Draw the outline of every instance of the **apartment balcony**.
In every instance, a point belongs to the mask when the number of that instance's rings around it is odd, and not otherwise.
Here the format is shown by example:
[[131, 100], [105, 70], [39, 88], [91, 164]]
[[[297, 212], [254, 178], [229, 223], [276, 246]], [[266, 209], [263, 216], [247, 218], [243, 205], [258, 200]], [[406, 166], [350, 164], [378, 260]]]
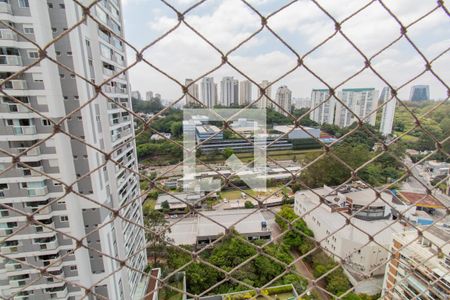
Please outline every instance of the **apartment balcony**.
[[0, 55], [0, 65], [17, 66], [22, 66], [22, 60], [20, 56], [14, 55]]
[[60, 299], [61, 298], [67, 298], [68, 294], [68, 290], [66, 285], [65, 285], [61, 287], [49, 288], [45, 289], [46, 294], [49, 294], [51, 299], [56, 298]]
[[19, 249], [18, 246], [3, 246], [0, 248], [0, 252], [3, 254], [8, 254], [17, 253]]
[[34, 125], [30, 125], [26, 126], [13, 126], [13, 131], [14, 135], [33, 135], [37, 133], [36, 128]]
[[24, 106], [19, 104], [11, 103], [5, 104], [7, 103], [1, 103], [0, 106], [0, 111], [5, 112], [25, 113], [30, 113], [31, 111], [31, 110]]
[[[35, 147], [26, 152], [25, 156], [37, 156], [41, 154], [40, 148], [39, 147]], [[28, 149], [30, 148], [13, 148], [15, 149], [11, 149], [11, 153], [15, 154], [19, 154]]]
[[5, 237], [13, 233], [13, 229], [11, 228], [3, 228], [1, 229], [0, 230], [0, 237]]
[[115, 75], [114, 71], [106, 68], [103, 68], [103, 74], [109, 77], [111, 77]]
[[27, 84], [26, 80], [10, 80], [4, 84], [4, 89], [11, 90], [26, 90], [27, 88]]
[[47, 227], [42, 226], [38, 225], [33, 225], [38, 233], [50, 233], [55, 232], [54, 223], [49, 223], [51, 224], [45, 224]]
[[26, 189], [28, 193], [28, 196], [32, 197], [43, 196], [47, 194], [48, 194], [48, 188], [45, 186], [40, 188]]
[[22, 269], [22, 265], [21, 264], [16, 262], [11, 262], [13, 263], [9, 263], [5, 264], [5, 268], [7, 272], [11, 272]]
[[11, 14], [12, 12], [11, 5], [9, 3], [1, 2], [0, 3], [0, 13], [4, 13]]
[[9, 282], [10, 286], [18, 288], [19, 287], [26, 285], [26, 280], [22, 279], [17, 279], [19, 280], [10, 280]]
[[12, 40], [16, 41], [17, 39], [17, 35], [13, 30], [9, 29], [0, 29], [0, 40]]
[[42, 172], [43, 174], [44, 170], [42, 166], [36, 166], [38, 167], [33, 167], [33, 169], [27, 169], [29, 168], [23, 169], [23, 176], [28, 176], [35, 177], [42, 176], [38, 171]]
[[40, 250], [54, 250], [59, 246], [56, 240], [53, 241], [39, 244], [40, 248]]
[[[35, 207], [32, 207], [31, 210], [33, 213], [36, 212], [38, 212], [35, 214], [40, 215], [49, 215], [52, 211], [51, 207], [50, 206], [46, 206], [46, 207], [42, 208], [43, 206], [39, 206]], [[40, 209], [41, 207], [42, 209]]]

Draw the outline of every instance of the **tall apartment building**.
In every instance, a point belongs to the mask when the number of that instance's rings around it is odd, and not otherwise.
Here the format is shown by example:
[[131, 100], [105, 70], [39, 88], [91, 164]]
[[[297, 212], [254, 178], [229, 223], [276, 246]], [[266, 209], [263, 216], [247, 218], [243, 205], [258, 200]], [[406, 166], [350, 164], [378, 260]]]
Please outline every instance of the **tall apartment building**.
[[239, 99], [239, 105], [244, 105], [249, 104], [252, 100], [252, 83], [248, 80], [244, 80], [240, 82]]
[[226, 76], [228, 77], [223, 77], [223, 78], [220, 83], [220, 103], [222, 106], [229, 107], [234, 104], [235, 100], [235, 90], [235, 85], [238, 86], [238, 81], [236, 80], [231, 76]]
[[[92, 147], [111, 153], [111, 158], [137, 171], [137, 165], [132, 115], [100, 95], [81, 110], [76, 110], [97, 94], [90, 84], [52, 62], [46, 59], [2, 86], [5, 92], [41, 113], [43, 117], [5, 96], [0, 96], [0, 170], [7, 170], [0, 178], [0, 252], [8, 258], [0, 257], [0, 298], [8, 298], [18, 292], [14, 299], [78, 299], [86, 292], [70, 282], [86, 287], [92, 287], [92, 291], [110, 299], [130, 299], [134, 297], [143, 278], [139, 273], [126, 268], [120, 269], [120, 263], [110, 257], [126, 260], [128, 266], [143, 271], [146, 266], [145, 237], [142, 229], [119, 218], [101, 205], [117, 209], [125, 205], [119, 215], [143, 225], [142, 208], [139, 199], [139, 179], [132, 173], [110, 161], [103, 165], [106, 157]], [[107, 95], [124, 106], [131, 108], [128, 77], [120, 71], [127, 65], [124, 44], [110, 32], [123, 36], [123, 27], [120, 0], [99, 1], [90, 11], [101, 22], [102, 27], [89, 18], [69, 34], [49, 46], [46, 50], [48, 55], [93, 82], [100, 83], [114, 75], [118, 76], [102, 87]], [[45, 45], [82, 17], [83, 11], [74, 1], [64, 0], [43, 1], [29, 0], [9, 0], [0, 2], [0, 19], [40, 45]], [[39, 55], [34, 45], [1, 24], [0, 46], [0, 73], [3, 79], [37, 61]], [[72, 112], [61, 124], [60, 129], [85, 141], [79, 141], [53, 129], [51, 121], [57, 122]], [[58, 280], [25, 264], [47, 269], [49, 273], [65, 280]], [[20, 162], [11, 165], [12, 159], [8, 153], [20, 156]], [[82, 244], [90, 248], [78, 247], [71, 237], [82, 240]], [[62, 182], [70, 186], [73, 192], [66, 193]], [[19, 212], [33, 215], [35, 222]], [[82, 197], [95, 200], [99, 205]]]
[[334, 123], [340, 127], [346, 127], [357, 121], [356, 115], [366, 123], [370, 123], [374, 127], [376, 119], [376, 113], [371, 113], [377, 109], [378, 91], [372, 88], [353, 88], [351, 89], [343, 89], [339, 96], [340, 100], [350, 109], [345, 108], [339, 101], [336, 104], [335, 118]]
[[392, 132], [396, 107], [396, 98], [392, 98], [391, 91], [389, 87], [384, 87], [381, 94], [379, 99], [380, 105], [386, 103], [383, 107], [382, 112], [380, 128], [380, 131], [383, 136], [389, 136]]
[[146, 94], [145, 100], [148, 101], [152, 100], [154, 96], [153, 92], [151, 91], [147, 91]]
[[186, 105], [191, 105], [189, 106], [196, 105], [200, 105], [199, 100], [199, 91], [198, 84], [195, 83], [194, 84], [192, 79], [186, 79], [185, 82], [185, 86], [188, 86], [188, 94], [186, 94]]
[[231, 104], [235, 105], [238, 105], [239, 103], [239, 82], [236, 78], [233, 82], [233, 86], [234, 92], [233, 103]]
[[391, 248], [392, 254], [386, 268], [383, 286], [382, 298], [390, 300], [405, 299], [450, 299], [450, 276], [448, 272], [450, 267], [450, 246], [448, 242], [450, 239], [450, 232], [445, 228], [439, 228], [435, 226], [431, 226], [424, 230], [422, 236], [418, 236], [417, 230], [395, 234]]
[[410, 96], [410, 101], [423, 101], [430, 100], [430, 96], [429, 85], [416, 85], [411, 87]]
[[132, 91], [131, 96], [131, 97], [139, 100], [143, 100], [142, 99], [141, 95], [139, 91]]
[[292, 93], [290, 89], [286, 86], [281, 86], [277, 89], [276, 96], [276, 103], [279, 105], [274, 107], [277, 112], [287, 115], [288, 112], [291, 112], [292, 100]]
[[330, 97], [329, 89], [313, 89], [311, 95], [311, 108], [315, 108], [310, 114], [310, 119], [320, 124], [328, 123], [329, 124], [334, 124], [334, 118], [336, 103], [335, 97]]
[[201, 93], [202, 101], [206, 106], [210, 108], [214, 107], [217, 103], [217, 86], [214, 82], [214, 78], [212, 77], [204, 77], [201, 82]]
[[[258, 90], [258, 97], [259, 101], [257, 103], [258, 108], [271, 108], [273, 107], [273, 103], [268, 99], [273, 97], [272, 96], [272, 87], [270, 82], [266, 80], [263, 80], [259, 85]], [[262, 94], [260, 89], [259, 88], [261, 88], [265, 89], [265, 93], [264, 95]]]

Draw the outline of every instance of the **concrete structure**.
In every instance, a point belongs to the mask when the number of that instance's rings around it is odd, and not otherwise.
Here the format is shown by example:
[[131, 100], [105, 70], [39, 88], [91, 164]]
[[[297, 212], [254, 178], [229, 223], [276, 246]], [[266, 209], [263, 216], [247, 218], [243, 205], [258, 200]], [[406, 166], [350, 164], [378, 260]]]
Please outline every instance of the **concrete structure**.
[[236, 80], [231, 76], [226, 76], [228, 77], [223, 77], [223, 78], [220, 83], [220, 105], [227, 107], [229, 107], [235, 103], [235, 99], [237, 95], [235, 97], [235, 84], [238, 88], [238, 81]]
[[425, 171], [429, 174], [432, 179], [437, 177], [449, 175], [450, 163], [435, 161], [437, 160], [429, 160], [424, 163], [424, 167]]
[[195, 105], [199, 105], [201, 104], [197, 101], [200, 101], [199, 94], [199, 89], [198, 84], [194, 83], [192, 79], [186, 79], [185, 82], [185, 86], [188, 87], [188, 94], [186, 94], [186, 105], [190, 106]]
[[383, 286], [382, 298], [390, 300], [405, 299], [450, 299], [450, 277], [449, 273], [450, 265], [450, 244], [448, 244], [450, 237], [449, 229], [434, 227], [427, 227], [422, 236], [419, 236], [416, 230], [395, 234], [391, 248], [393, 253], [387, 266]]
[[[392, 195], [385, 193], [381, 193], [381, 199], [377, 199], [373, 190], [359, 186], [345, 186], [337, 192], [327, 186], [317, 189], [297, 192], [295, 198], [294, 211], [304, 219], [308, 226], [314, 233], [315, 238], [327, 253], [337, 261], [342, 261], [347, 271], [362, 279], [384, 273], [384, 266], [387, 262], [389, 252], [382, 247], [388, 249], [394, 233], [403, 231], [403, 226], [391, 219], [391, 210], [387, 203], [392, 203]], [[347, 224], [347, 220], [352, 214], [356, 216], [351, 219], [351, 224]], [[372, 235], [377, 243], [370, 241], [368, 234]], [[326, 200], [322, 204], [318, 194]]]
[[244, 105], [249, 104], [252, 100], [252, 84], [249, 80], [245, 80], [240, 82], [239, 99], [239, 105]]
[[429, 85], [416, 85], [411, 87], [410, 97], [409, 100], [412, 101], [423, 101], [430, 100], [430, 94]]
[[334, 124], [334, 116], [336, 103], [336, 99], [334, 97], [330, 97], [329, 90], [327, 89], [313, 89], [311, 95], [311, 108], [315, 108], [310, 114], [310, 119], [320, 124], [324, 124], [325, 123], [330, 124]]
[[152, 100], [154, 96], [152, 91], [147, 91], [146, 94], [145, 100], [148, 101]]
[[[203, 216], [199, 215], [185, 218], [177, 222], [171, 226], [171, 232], [167, 235], [177, 245], [196, 245], [199, 247], [209, 244], [225, 233], [225, 228], [233, 226], [236, 231], [250, 240], [263, 239], [271, 239], [271, 232], [269, 227], [267, 226], [268, 222], [260, 212], [256, 212], [252, 209], [240, 209], [242, 210], [216, 211], [202, 211]], [[237, 221], [238, 223], [234, 225]]]
[[396, 99], [391, 96], [390, 88], [388, 87], [383, 88], [383, 89], [379, 100], [380, 104], [386, 104], [383, 106], [380, 127], [380, 131], [383, 136], [387, 136], [391, 134], [393, 126], [396, 107]]
[[[272, 108], [273, 104], [269, 98], [272, 98], [272, 89], [271, 82], [267, 81], [268, 80], [264, 80], [259, 84], [258, 91], [258, 99], [259, 99], [256, 105], [259, 108]], [[262, 94], [260, 88], [265, 89], [265, 95]]]
[[[23, 290], [15, 299], [78, 299], [85, 295], [81, 289], [64, 281], [77, 283], [108, 299], [132, 299], [143, 276], [127, 268], [120, 268], [120, 263], [110, 258], [126, 259], [128, 266], [144, 272], [146, 264], [145, 239], [143, 230], [116, 217], [100, 205], [82, 198], [79, 194], [114, 209], [124, 206], [119, 215], [143, 225], [141, 201], [132, 201], [140, 194], [138, 177], [109, 161], [103, 166], [105, 159], [101, 153], [86, 144], [111, 154], [111, 158], [137, 171], [137, 164], [134, 140], [133, 118], [129, 113], [100, 96], [80, 111], [74, 111], [97, 94], [89, 83], [46, 59], [28, 70], [23, 67], [36, 62], [39, 55], [37, 49], [23, 38], [2, 26], [0, 44], [7, 54], [0, 55], [1, 73], [25, 71], [13, 81], [6, 92], [45, 115], [47, 119], [4, 97], [0, 97], [0, 149], [16, 155], [22, 153], [20, 160], [28, 166], [17, 164], [0, 177], [0, 239], [13, 235], [1, 244], [0, 252], [11, 259], [0, 258], [0, 298], [8, 298], [13, 293]], [[130, 109], [131, 105], [128, 77], [122, 71], [126, 65], [125, 45], [109, 31], [123, 37], [123, 27], [120, 1], [100, 1], [90, 10], [101, 26], [89, 18], [70, 33], [46, 49], [47, 54], [89, 80], [99, 83], [119, 74], [102, 87], [104, 93]], [[45, 45], [79, 20], [83, 14], [81, 7], [72, 1], [21, 1], [0, 1], [0, 19], [10, 24], [40, 45]], [[61, 129], [83, 140], [84, 144], [64, 134], [56, 134], [44, 143], [40, 143], [54, 132], [50, 120], [57, 122], [73, 111], [73, 115], [61, 124]], [[10, 166], [12, 157], [0, 152], [0, 170]], [[66, 280], [55, 279], [27, 266], [19, 261], [44, 269]], [[66, 195], [62, 184], [38, 173], [42, 172], [71, 186], [74, 192]], [[76, 249], [75, 241], [68, 236], [82, 240], [83, 244], [104, 254], [81, 247]], [[33, 218], [39, 222], [33, 225], [16, 210], [29, 214], [34, 213]], [[54, 232], [53, 228], [68, 235]]]
[[142, 100], [142, 97], [139, 91], [132, 91], [131, 96], [131, 97], [135, 99]]
[[168, 202], [171, 211], [183, 211], [189, 206], [186, 204], [194, 205], [197, 207], [201, 207], [200, 199], [204, 198], [204, 193], [197, 193], [193, 194], [183, 193], [174, 193], [170, 194], [162, 194], [158, 195], [157, 201], [155, 205], [155, 210], [162, 210], [163, 208], [162, 206], [164, 202]]
[[277, 89], [276, 96], [276, 102], [279, 106], [274, 106], [275, 110], [282, 114], [286, 115], [291, 112], [292, 100], [292, 93], [290, 89], [286, 86], [284, 85], [285, 86], [281, 86]]
[[203, 141], [208, 139], [211, 140], [223, 140], [223, 131], [220, 130], [217, 126], [211, 125], [201, 125], [195, 127], [196, 133], [196, 137], [197, 141]]
[[247, 118], [239, 118], [238, 120], [234, 120], [230, 125], [231, 128], [235, 131], [241, 134], [251, 135], [252, 136], [257, 132], [264, 130], [264, 129], [260, 127], [256, 121], [245, 119]]
[[316, 128], [305, 127], [301, 128], [294, 128], [294, 125], [282, 125], [278, 126], [274, 126], [273, 129], [282, 133], [285, 134], [287, 133], [287, 138], [291, 140], [302, 139], [308, 139], [313, 138], [320, 139], [320, 129]]
[[345, 127], [349, 126], [353, 123], [358, 121], [355, 115], [364, 121], [362, 122], [368, 123], [373, 126], [375, 125], [376, 117], [376, 112], [372, 114], [377, 108], [378, 91], [372, 88], [354, 88], [352, 89], [343, 89], [339, 96], [340, 100], [352, 111], [350, 111], [337, 101], [336, 108], [334, 124], [340, 127]]
[[166, 140], [171, 138], [171, 133], [164, 133], [162, 132], [158, 134], [153, 134], [150, 138], [150, 140], [155, 141], [162, 140]]
[[206, 106], [210, 108], [214, 107], [217, 103], [217, 86], [214, 82], [214, 78], [212, 77], [204, 77], [201, 82], [201, 93], [202, 101]]

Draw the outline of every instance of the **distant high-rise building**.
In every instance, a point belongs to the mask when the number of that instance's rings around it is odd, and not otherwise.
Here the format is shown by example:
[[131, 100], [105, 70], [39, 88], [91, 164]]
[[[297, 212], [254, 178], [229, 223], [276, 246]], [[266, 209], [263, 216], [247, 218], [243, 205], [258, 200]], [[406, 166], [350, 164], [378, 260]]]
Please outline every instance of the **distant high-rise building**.
[[202, 101], [206, 106], [210, 108], [214, 107], [217, 103], [217, 86], [214, 82], [214, 78], [212, 77], [204, 77], [201, 82], [201, 93]]
[[426, 226], [426, 230], [420, 231], [420, 236], [416, 230], [394, 234], [393, 242], [390, 250], [392, 254], [386, 267], [381, 298], [389, 300], [406, 299], [429, 299], [431, 300], [450, 299], [450, 277], [448, 273], [450, 266], [450, 245], [448, 242], [450, 239], [450, 233], [444, 228], [440, 228], [435, 225], [433, 226]]
[[245, 105], [250, 103], [252, 99], [252, 84], [249, 80], [245, 80], [240, 82], [239, 104], [240, 105]]
[[153, 92], [151, 91], [147, 91], [146, 94], [145, 100], [148, 101], [152, 100], [153, 98]]
[[396, 98], [391, 96], [391, 91], [389, 87], [384, 87], [383, 89], [379, 100], [381, 104], [387, 103], [383, 106], [380, 128], [380, 132], [381, 132], [383, 136], [387, 136], [391, 134], [392, 132], [393, 125], [396, 106]]
[[160, 100], [161, 100], [161, 94], [157, 93], [155, 93], [154, 98]]
[[294, 105], [296, 109], [306, 108], [310, 108], [311, 106], [311, 99], [309, 98], [294, 98], [292, 99], [293, 105]]
[[198, 84], [195, 83], [194, 84], [192, 79], [186, 79], [185, 82], [185, 86], [188, 86], [188, 94], [186, 94], [186, 105], [200, 105], [198, 101], [199, 100], [199, 91]]
[[372, 88], [354, 88], [352, 89], [343, 89], [338, 97], [349, 109], [343, 106], [340, 102], [336, 102], [335, 120], [334, 121], [335, 125], [342, 127], [346, 127], [357, 121], [356, 115], [366, 123], [374, 126], [376, 121], [376, 113], [371, 113], [376, 111], [378, 99], [378, 91]]
[[429, 85], [414, 85], [416, 86], [412, 86], [410, 94], [410, 101], [423, 101], [430, 100], [430, 96]]
[[290, 89], [286, 86], [284, 85], [285, 86], [281, 86], [277, 89], [276, 96], [276, 103], [279, 105], [274, 107], [277, 112], [287, 115], [288, 112], [291, 112], [292, 100], [292, 93]]
[[233, 77], [231, 76], [226, 76], [228, 77], [223, 77], [223, 78], [220, 83], [220, 103], [222, 106], [229, 107], [233, 104], [234, 104], [235, 96], [234, 97], [235, 89], [235, 81]]
[[139, 91], [132, 91], [131, 96], [131, 97], [135, 99], [142, 100], [141, 95]]
[[233, 101], [233, 105], [238, 105], [239, 103], [239, 81], [235, 79], [233, 83], [234, 92], [233, 97], [234, 95]]
[[335, 115], [336, 98], [333, 96], [330, 97], [329, 89], [313, 89], [311, 96], [311, 108], [315, 108], [310, 114], [310, 119], [320, 124], [324, 124], [325, 123], [329, 124], [333, 124]]
[[[27, 42], [10, 29], [2, 25], [0, 42], [1, 52], [1, 79], [16, 73], [16, 77], [10, 83], [7, 94], [16, 98], [17, 102], [0, 95], [0, 157], [0, 241], [0, 299], [80, 299], [84, 297], [91, 299], [140, 299], [144, 294], [138, 295], [139, 286], [145, 286], [146, 279], [143, 273], [147, 265], [146, 246], [141, 201], [132, 115], [100, 94], [96, 96], [92, 84], [79, 77], [88, 78], [97, 83], [108, 82], [102, 85], [103, 93], [124, 106], [131, 108], [128, 75], [122, 72], [127, 65], [125, 48], [118, 37], [124, 38], [121, 6], [119, 1], [99, 1], [91, 10], [98, 17], [95, 22], [89, 18], [69, 33], [59, 37], [56, 43], [47, 44], [65, 28], [71, 28], [84, 13], [84, 9], [73, 1], [58, 1], [17, 0], [0, 2], [0, 18], [40, 45], [47, 45], [45, 52], [59, 63], [67, 65], [73, 72], [60, 67], [46, 59], [38, 63], [39, 51], [33, 43]], [[61, 131], [70, 134], [53, 134], [53, 122], [58, 123]], [[11, 158], [6, 153], [20, 156], [11, 169]], [[72, 117], [59, 124], [68, 114]], [[107, 159], [99, 151], [109, 154]]]
[[[272, 97], [271, 93], [272, 89], [271, 83], [269, 81], [265, 80], [263, 80], [259, 85], [258, 90], [258, 97], [259, 101], [256, 103], [259, 108], [271, 108], [273, 107], [273, 103], [268, 99]], [[261, 88], [265, 89], [265, 95], [262, 95], [261, 91], [259, 88]]]

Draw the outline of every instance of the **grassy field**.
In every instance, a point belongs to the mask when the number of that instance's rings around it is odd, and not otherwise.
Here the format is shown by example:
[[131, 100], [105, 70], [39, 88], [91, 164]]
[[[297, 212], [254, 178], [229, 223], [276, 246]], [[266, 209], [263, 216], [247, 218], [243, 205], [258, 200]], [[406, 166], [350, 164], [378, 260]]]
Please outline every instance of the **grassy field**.
[[[307, 150], [289, 150], [269, 151], [268, 156], [275, 160], [292, 160], [299, 161], [303, 158], [306, 153], [315, 152], [319, 152], [323, 150], [319, 149], [309, 149]], [[245, 162], [249, 162], [253, 160], [253, 152], [246, 152], [242, 153], [236, 153], [236, 155], [241, 161]], [[205, 162], [221, 162], [226, 161], [222, 155], [218, 156], [213, 159], [204, 155], [202, 155], [199, 159]]]

